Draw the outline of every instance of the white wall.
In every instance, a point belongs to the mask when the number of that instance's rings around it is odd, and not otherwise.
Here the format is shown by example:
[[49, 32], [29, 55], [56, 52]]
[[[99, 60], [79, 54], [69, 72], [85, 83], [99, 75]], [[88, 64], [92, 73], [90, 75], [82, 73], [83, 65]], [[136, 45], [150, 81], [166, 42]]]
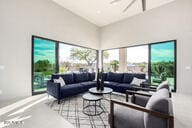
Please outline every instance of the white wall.
[[146, 43], [162, 41], [176, 39], [177, 41], [177, 89], [178, 92], [191, 93], [192, 95], [192, 81], [191, 83], [192, 75], [192, 70], [186, 70], [186, 66], [192, 67], [192, 0], [177, 0], [174, 2], [166, 5], [146, 12], [113, 24], [106, 26], [101, 29], [101, 49], [105, 49], [112, 48], [142, 44], [146, 44]]
[[58, 5], [54, 3], [50, 0], [0, 0], [0, 89], [1, 93], [0, 96], [0, 100], [14, 98], [12, 97], [31, 96], [31, 35], [36, 35], [48, 38], [62, 41], [89, 47], [96, 49], [99, 49], [99, 28], [83, 19], [66, 10]]

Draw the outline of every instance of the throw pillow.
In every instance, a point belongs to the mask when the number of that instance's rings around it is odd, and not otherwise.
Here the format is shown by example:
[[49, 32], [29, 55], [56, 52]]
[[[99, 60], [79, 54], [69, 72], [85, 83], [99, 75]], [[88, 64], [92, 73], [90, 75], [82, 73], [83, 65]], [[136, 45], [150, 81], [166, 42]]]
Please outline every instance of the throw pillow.
[[61, 87], [65, 85], [66, 85], [64, 79], [61, 77], [58, 78], [60, 79], [53, 79], [54, 83], [60, 83]]
[[131, 83], [132, 84], [140, 86], [141, 83], [145, 81], [145, 79], [139, 79], [135, 77], [134, 77]]

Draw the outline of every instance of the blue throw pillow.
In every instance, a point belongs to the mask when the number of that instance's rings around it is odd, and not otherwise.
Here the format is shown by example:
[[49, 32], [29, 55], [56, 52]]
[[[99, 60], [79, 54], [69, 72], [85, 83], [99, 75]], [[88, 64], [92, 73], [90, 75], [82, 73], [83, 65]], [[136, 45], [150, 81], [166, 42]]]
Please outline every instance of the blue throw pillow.
[[124, 74], [123, 83], [126, 83], [130, 84], [131, 83], [133, 79], [133, 75], [129, 73], [126, 73]]
[[94, 72], [92, 73], [88, 73], [88, 80], [91, 81], [95, 80], [95, 77], [96, 73]]
[[88, 73], [74, 73], [74, 77], [75, 83], [88, 81], [89, 80]]
[[145, 79], [146, 77], [146, 75], [145, 74], [141, 74], [137, 73], [139, 74], [133, 74], [134, 76], [135, 77], [139, 79]]
[[115, 73], [109, 72], [107, 75], [107, 79], [105, 80], [109, 81], [118, 82], [122, 83], [123, 75], [123, 73]]
[[103, 80], [106, 81], [107, 79], [107, 77], [108, 73], [103, 73], [101, 74], [100, 72], [99, 78], [101, 79], [103, 76]]

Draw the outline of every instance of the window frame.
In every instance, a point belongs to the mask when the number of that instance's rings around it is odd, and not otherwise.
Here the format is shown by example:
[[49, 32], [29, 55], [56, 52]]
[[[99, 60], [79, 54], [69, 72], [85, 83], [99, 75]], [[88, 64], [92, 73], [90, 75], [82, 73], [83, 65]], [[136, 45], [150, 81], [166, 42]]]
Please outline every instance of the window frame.
[[31, 38], [31, 89], [32, 95], [42, 94], [46, 92], [47, 91], [35, 92], [34, 91], [34, 81], [33, 83], [34, 77], [34, 39], [37, 38], [50, 41], [55, 42], [56, 47], [55, 50], [55, 55], [56, 53], [55, 57], [56, 57], [55, 59], [56, 63], [55, 61], [56, 66], [55, 73], [59, 73], [59, 44], [64, 44], [78, 47], [85, 48], [89, 49], [94, 50], [96, 51], [96, 55], [97, 61], [96, 66], [96, 70], [98, 69], [99, 59], [99, 50], [83, 46], [69, 43], [61, 41], [51, 39], [35, 35], [32, 35]]
[[149, 74], [150, 72], [149, 77], [150, 75], [149, 80], [151, 83], [151, 47], [153, 45], [166, 43], [171, 42], [175, 43], [174, 44], [174, 65], [175, 69], [174, 76], [174, 89], [172, 89], [172, 92], [176, 92], [177, 88], [177, 40], [165, 40], [167, 41], [162, 41], [151, 43], [149, 45], [149, 57], [150, 55], [149, 62], [150, 62], [149, 67], [149, 72], [148, 72]]
[[103, 52], [107, 50], [119, 49], [124, 48], [128, 48], [135, 47], [144, 46], [148, 45], [148, 79], [150, 82], [151, 84], [151, 45], [158, 44], [160, 44], [170, 42], [174, 42], [174, 64], [175, 68], [174, 77], [175, 81], [174, 79], [174, 90], [173, 88], [172, 92], [176, 92], [177, 88], [177, 40], [166, 40], [164, 41], [160, 41], [151, 43], [147, 43], [136, 45], [127, 46], [114, 48], [106, 49], [101, 50], [101, 66], [103, 69]]
[[58, 54], [57, 56], [58, 60], [57, 64], [58, 62], [58, 68], [57, 66], [58, 70], [57, 68], [57, 73], [59, 73], [59, 67], [60, 69], [59, 64], [59, 44], [71, 45], [72, 46], [83, 48], [93, 50], [97, 51], [96, 52], [96, 56], [97, 60], [96, 58], [97, 61], [96, 66], [96, 70], [97, 70], [99, 66], [98, 67], [99, 63], [99, 50], [91, 48], [78, 45], [68, 43], [64, 42], [58, 41], [58, 48], [57, 46], [58, 50], [56, 51], [58, 51], [57, 55]]

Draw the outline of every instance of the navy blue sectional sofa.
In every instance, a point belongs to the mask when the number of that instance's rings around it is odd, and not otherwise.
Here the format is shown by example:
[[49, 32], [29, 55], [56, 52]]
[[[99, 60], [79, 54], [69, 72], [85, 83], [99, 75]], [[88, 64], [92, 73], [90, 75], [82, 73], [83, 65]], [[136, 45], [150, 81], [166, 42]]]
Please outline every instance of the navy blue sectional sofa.
[[[58, 99], [58, 103], [60, 103], [60, 100], [66, 97], [75, 95], [83, 92], [88, 91], [89, 88], [96, 87], [97, 83], [97, 82], [93, 80], [95, 80], [95, 73], [73, 73], [69, 74], [56, 74], [52, 75], [52, 79], [47, 82], [47, 91], [48, 95], [50, 95], [57, 99]], [[59, 79], [57, 78], [62, 77], [66, 83], [67, 84], [61, 87], [60, 83], [55, 83], [54, 84], [53, 79]]]
[[[58, 103], [60, 103], [60, 100], [64, 98], [78, 94], [84, 92], [88, 91], [90, 88], [95, 87], [97, 86], [97, 82], [95, 80], [95, 73], [82, 73], [80, 74], [74, 73], [70, 74], [58, 74], [52, 75], [52, 76], [51, 80], [48, 81], [47, 86], [47, 93], [57, 99], [58, 99]], [[113, 91], [122, 93], [126, 93], [126, 90], [133, 90], [135, 85], [132, 85], [131, 83], [134, 77], [141, 79], [145, 79], [145, 74], [141, 74], [125, 73], [114, 73], [110, 72], [108, 73], [103, 73], [104, 85], [104, 87], [108, 87], [113, 89]], [[62, 86], [58, 83], [54, 83], [53, 80], [53, 79], [57, 79], [61, 76], [63, 78], [66, 84], [67, 85]]]
[[145, 79], [145, 74], [141, 74], [129, 73], [116, 73], [108, 72], [110, 73], [105, 73], [103, 74], [104, 82], [104, 87], [108, 87], [113, 89], [113, 91], [122, 93], [126, 93], [126, 90], [133, 90], [135, 85], [131, 84], [132, 81], [134, 77], [141, 79]]

